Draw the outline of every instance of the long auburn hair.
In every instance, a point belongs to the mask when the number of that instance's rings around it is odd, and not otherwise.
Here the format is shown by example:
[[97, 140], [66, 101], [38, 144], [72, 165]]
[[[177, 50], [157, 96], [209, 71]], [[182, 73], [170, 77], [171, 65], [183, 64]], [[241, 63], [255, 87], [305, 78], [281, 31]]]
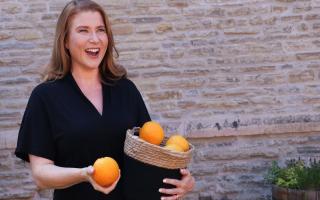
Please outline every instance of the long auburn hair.
[[114, 52], [116, 53], [115, 57], [119, 56], [117, 49], [115, 47], [113, 36], [110, 23], [106, 14], [102, 7], [98, 4], [93, 1], [89, 0], [73, 0], [65, 6], [60, 15], [57, 22], [54, 43], [51, 58], [44, 75], [44, 81], [54, 80], [63, 78], [66, 74], [70, 72], [71, 64], [71, 57], [68, 49], [64, 46], [69, 32], [70, 26], [70, 22], [73, 16], [81, 12], [86, 11], [95, 11], [99, 12], [103, 19], [104, 24], [106, 29], [108, 40], [108, 44], [106, 52], [99, 66], [99, 71], [101, 78], [102, 82], [113, 82], [122, 78], [122, 77], [126, 77], [127, 73], [125, 69], [121, 66], [115, 63], [114, 58]]

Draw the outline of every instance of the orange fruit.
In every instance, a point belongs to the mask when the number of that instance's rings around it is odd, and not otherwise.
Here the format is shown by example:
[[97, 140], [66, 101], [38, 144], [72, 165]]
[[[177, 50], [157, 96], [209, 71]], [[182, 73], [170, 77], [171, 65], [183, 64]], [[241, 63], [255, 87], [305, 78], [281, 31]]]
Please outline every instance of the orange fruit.
[[173, 135], [170, 137], [169, 138], [166, 143], [166, 145], [173, 144], [180, 146], [183, 150], [184, 151], [188, 151], [189, 149], [189, 144], [188, 142], [183, 136], [179, 135]]
[[180, 146], [176, 144], [168, 144], [167, 146], [166, 144], [164, 148], [169, 149], [174, 151], [183, 152], [184, 152], [184, 151], [181, 146]]
[[119, 176], [119, 167], [117, 163], [113, 158], [109, 157], [104, 157], [96, 160], [93, 166], [94, 169], [93, 178], [98, 184], [104, 187], [108, 187], [109, 186], [117, 180]]
[[140, 129], [139, 134], [139, 136], [140, 138], [152, 144], [159, 145], [162, 141], [164, 137], [164, 132], [160, 124], [154, 121], [150, 121], [145, 123], [144, 124]]

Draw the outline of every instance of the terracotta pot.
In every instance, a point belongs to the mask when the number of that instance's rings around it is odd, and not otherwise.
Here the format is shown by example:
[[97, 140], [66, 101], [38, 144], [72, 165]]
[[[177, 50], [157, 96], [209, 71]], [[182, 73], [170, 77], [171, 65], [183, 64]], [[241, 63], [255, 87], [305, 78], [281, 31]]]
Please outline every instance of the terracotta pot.
[[320, 192], [318, 189], [317, 191], [313, 190], [305, 190], [289, 189], [280, 187], [273, 185], [272, 188], [272, 196], [273, 200], [320, 200]]

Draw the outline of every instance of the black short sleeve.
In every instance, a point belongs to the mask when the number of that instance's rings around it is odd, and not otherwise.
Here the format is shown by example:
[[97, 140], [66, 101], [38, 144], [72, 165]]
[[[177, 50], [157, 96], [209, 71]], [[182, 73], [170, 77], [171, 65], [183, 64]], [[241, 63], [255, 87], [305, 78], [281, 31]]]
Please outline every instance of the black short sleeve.
[[44, 88], [38, 85], [33, 91], [29, 99], [22, 121], [18, 136], [17, 145], [15, 152], [16, 156], [24, 160], [29, 162], [28, 154], [34, 155], [52, 160], [54, 160], [55, 153], [54, 148], [54, 143], [52, 135], [48, 113], [48, 109], [46, 109], [44, 95], [42, 94]]

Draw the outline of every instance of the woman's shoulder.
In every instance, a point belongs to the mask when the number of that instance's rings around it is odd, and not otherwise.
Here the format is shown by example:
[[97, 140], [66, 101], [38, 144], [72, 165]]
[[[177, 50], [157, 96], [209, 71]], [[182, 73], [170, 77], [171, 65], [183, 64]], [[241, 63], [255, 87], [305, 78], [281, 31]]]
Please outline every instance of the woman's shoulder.
[[116, 86], [123, 88], [125, 88], [131, 90], [136, 90], [137, 88], [134, 82], [128, 78], [126, 77], [120, 79], [116, 82]]
[[46, 81], [40, 83], [36, 86], [34, 88], [32, 91], [31, 96], [48, 96], [46, 95], [51, 94], [59, 92], [63, 86], [62, 82], [64, 81], [61, 79], [58, 80]]
[[115, 85], [114, 90], [117, 93], [127, 96], [129, 99], [129, 97], [136, 98], [138, 96], [140, 96], [140, 92], [138, 88], [134, 82], [128, 78], [122, 78], [118, 80]]

